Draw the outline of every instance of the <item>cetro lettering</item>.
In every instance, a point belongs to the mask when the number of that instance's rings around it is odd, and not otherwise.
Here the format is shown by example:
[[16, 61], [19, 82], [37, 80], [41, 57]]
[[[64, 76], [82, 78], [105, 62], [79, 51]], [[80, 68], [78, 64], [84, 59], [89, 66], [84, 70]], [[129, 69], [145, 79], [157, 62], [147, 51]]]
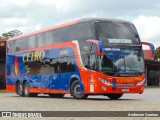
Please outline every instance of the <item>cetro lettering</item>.
[[24, 54], [22, 58], [23, 62], [27, 62], [34, 61], [43, 60], [45, 56], [45, 51], [41, 50], [43, 51], [37, 51], [29, 53]]

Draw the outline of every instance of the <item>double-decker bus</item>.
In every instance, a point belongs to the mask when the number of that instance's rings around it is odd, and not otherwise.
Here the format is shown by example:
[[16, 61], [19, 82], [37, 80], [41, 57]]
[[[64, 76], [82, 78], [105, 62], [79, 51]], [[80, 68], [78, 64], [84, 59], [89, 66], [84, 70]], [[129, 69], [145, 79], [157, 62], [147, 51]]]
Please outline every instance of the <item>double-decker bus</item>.
[[6, 61], [7, 83], [7, 91], [16, 92], [19, 96], [23, 96], [27, 97], [32, 96], [36, 96], [39, 94], [47, 94], [51, 97], [62, 97], [66, 94], [71, 94], [74, 98], [79, 99], [87, 98], [88, 95], [103, 95], [108, 97], [111, 99], [119, 99], [124, 93], [143, 93], [145, 80], [144, 69], [144, 61], [141, 41], [136, 29], [132, 23], [127, 21], [114, 19], [90, 18], [85, 18], [64, 24], [38, 31], [12, 38], [7, 41], [7, 57]]

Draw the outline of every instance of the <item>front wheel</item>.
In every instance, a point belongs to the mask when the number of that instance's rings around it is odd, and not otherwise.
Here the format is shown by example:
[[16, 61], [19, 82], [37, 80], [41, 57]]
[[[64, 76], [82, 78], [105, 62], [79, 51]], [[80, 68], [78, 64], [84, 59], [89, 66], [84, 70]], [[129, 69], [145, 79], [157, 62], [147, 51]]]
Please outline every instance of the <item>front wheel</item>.
[[120, 99], [118, 98], [122, 97], [123, 94], [110, 94], [106, 95], [107, 97], [113, 100]]
[[88, 95], [84, 93], [83, 94], [80, 90], [80, 84], [78, 80], [77, 80], [73, 82], [71, 86], [71, 95], [76, 99], [84, 99], [88, 97]]
[[35, 97], [39, 94], [35, 93], [30, 93], [29, 91], [29, 87], [28, 82], [25, 82], [24, 85], [24, 96], [27, 97]]

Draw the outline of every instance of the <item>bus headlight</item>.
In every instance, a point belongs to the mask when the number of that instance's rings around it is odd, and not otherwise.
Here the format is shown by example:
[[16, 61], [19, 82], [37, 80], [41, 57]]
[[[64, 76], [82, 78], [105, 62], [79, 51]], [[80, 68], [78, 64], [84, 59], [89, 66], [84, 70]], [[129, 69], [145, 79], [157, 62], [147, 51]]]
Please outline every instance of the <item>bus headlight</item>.
[[107, 85], [112, 86], [112, 83], [105, 80], [101, 78], [98, 79], [102, 82], [102, 83]]
[[144, 84], [145, 80], [143, 80], [139, 82], [135, 85], [139, 86], [143, 84]]

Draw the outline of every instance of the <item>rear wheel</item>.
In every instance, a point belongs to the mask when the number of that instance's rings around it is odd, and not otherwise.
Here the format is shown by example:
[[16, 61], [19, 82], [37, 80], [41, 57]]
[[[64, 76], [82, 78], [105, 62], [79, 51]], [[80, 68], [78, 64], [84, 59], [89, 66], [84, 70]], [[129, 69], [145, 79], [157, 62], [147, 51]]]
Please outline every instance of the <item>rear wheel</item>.
[[63, 98], [64, 96], [64, 94], [49, 94], [49, 97], [54, 98]]
[[108, 94], [107, 97], [114, 100], [119, 99], [121, 97], [122, 97], [123, 94]]
[[27, 97], [35, 97], [39, 94], [35, 93], [30, 93], [29, 90], [29, 86], [27, 80], [24, 84], [24, 96]]
[[78, 80], [77, 80], [73, 82], [71, 86], [71, 95], [76, 99], [84, 99], [88, 97], [88, 95], [80, 91], [80, 84]]
[[24, 96], [24, 93], [22, 85], [21, 86], [20, 82], [17, 82], [16, 87], [16, 91], [17, 95], [22, 96]]

